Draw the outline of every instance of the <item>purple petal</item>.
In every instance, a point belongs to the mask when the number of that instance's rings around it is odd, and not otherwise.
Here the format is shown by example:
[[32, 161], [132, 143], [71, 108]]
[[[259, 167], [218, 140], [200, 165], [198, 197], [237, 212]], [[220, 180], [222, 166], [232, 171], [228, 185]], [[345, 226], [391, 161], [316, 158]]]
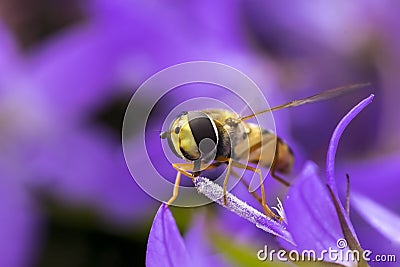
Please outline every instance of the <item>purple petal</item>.
[[55, 39], [45, 41], [31, 56], [32, 76], [35, 82], [41, 86], [41, 89], [45, 91], [50, 99], [54, 102], [70, 112], [74, 112], [79, 113], [81, 108], [93, 103], [105, 96], [104, 92], [111, 84], [111, 80], [116, 66], [115, 63], [118, 52], [106, 39], [102, 33], [94, 27], [86, 26], [81, 26], [57, 36]]
[[159, 209], [154, 219], [148, 240], [146, 256], [146, 267], [158, 267], [160, 266], [173, 267], [189, 266], [189, 257], [183, 240], [176, 225], [175, 221], [170, 211], [166, 205], [162, 204]]
[[344, 117], [339, 123], [335, 129], [334, 133], [332, 135], [328, 150], [327, 156], [326, 167], [326, 172], [328, 187], [330, 193], [339, 219], [341, 228], [344, 236], [347, 241], [350, 248], [360, 251], [363, 249], [361, 248], [356, 234], [348, 216], [345, 211], [339, 199], [335, 180], [334, 175], [334, 165], [335, 157], [339, 141], [341, 136], [348, 125], [352, 120], [356, 116], [369, 104], [373, 101], [374, 96], [372, 93], [370, 96], [363, 100], [348, 112]]
[[197, 177], [195, 180], [195, 184], [199, 192], [203, 194], [212, 200], [243, 218], [254, 224], [261, 229], [269, 233], [273, 234], [282, 238], [286, 240], [291, 243], [294, 243], [290, 233], [286, 230], [285, 226], [279, 223], [274, 220], [269, 218], [264, 214], [250, 206], [245, 202], [239, 199], [235, 196], [228, 192], [226, 196], [227, 202], [225, 206], [223, 203], [223, 191], [222, 187], [214, 183], [208, 179], [203, 177]]
[[[316, 164], [308, 162], [300, 175], [296, 181], [291, 187], [288, 193], [285, 203], [285, 210], [287, 215], [288, 225], [288, 229], [296, 243], [298, 247], [294, 247], [283, 243], [286, 248], [295, 249], [299, 251], [311, 249], [318, 253], [325, 249], [337, 249], [337, 241], [344, 238], [335, 208], [330, 195], [327, 189], [322, 183], [318, 176]], [[329, 261], [328, 256], [324, 259]]]
[[352, 193], [352, 202], [353, 206], [364, 219], [370, 224], [374, 227], [384, 236], [389, 240], [396, 243], [400, 244], [400, 215], [396, 214], [389, 210], [385, 207], [361, 194], [357, 193]]
[[338, 145], [340, 138], [343, 133], [345, 129], [355, 116], [359, 114], [366, 106], [372, 102], [374, 95], [372, 94], [362, 101], [349, 111], [339, 123], [336, 128], [331, 138], [328, 150], [327, 156], [326, 169], [327, 181], [329, 185], [332, 189], [335, 194], [337, 194], [337, 190], [335, 181], [334, 176], [334, 165], [335, 157]]

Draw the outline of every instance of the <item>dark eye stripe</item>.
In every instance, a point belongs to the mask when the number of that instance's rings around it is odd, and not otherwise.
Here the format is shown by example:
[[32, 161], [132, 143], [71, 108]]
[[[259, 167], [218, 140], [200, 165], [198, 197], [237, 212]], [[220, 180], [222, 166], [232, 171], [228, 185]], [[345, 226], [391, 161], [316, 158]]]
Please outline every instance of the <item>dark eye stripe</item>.
[[208, 116], [201, 112], [190, 112], [188, 115], [188, 122], [191, 129], [192, 134], [197, 145], [198, 146], [203, 139], [208, 138], [212, 140], [216, 145], [218, 140], [216, 134], [216, 129], [215, 131], [214, 125], [211, 120]]

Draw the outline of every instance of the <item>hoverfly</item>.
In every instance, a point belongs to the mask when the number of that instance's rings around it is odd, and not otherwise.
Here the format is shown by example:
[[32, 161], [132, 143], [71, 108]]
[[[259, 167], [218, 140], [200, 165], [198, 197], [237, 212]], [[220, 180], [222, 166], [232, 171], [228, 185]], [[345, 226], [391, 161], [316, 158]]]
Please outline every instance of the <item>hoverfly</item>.
[[[233, 167], [256, 172], [260, 178], [261, 198], [255, 192], [251, 193], [261, 204], [265, 214], [271, 218], [282, 220], [279, 216], [272, 212], [266, 203], [265, 191], [261, 169], [251, 166], [253, 164], [270, 169], [271, 176], [287, 186], [291, 185], [277, 174], [289, 174], [294, 162], [294, 155], [290, 147], [274, 133], [266, 129], [261, 129], [257, 124], [246, 121], [260, 114], [302, 105], [335, 97], [354, 89], [365, 86], [369, 84], [353, 84], [328, 90], [312, 96], [296, 100], [242, 117], [231, 111], [220, 109], [183, 112], [174, 119], [170, 125], [169, 130], [161, 133], [160, 138], [167, 139], [171, 151], [178, 157], [188, 162], [171, 164], [173, 168], [177, 170], [173, 193], [166, 205], [170, 205], [178, 195], [181, 174], [193, 179], [203, 171], [217, 167], [222, 164], [228, 164], [223, 185], [224, 204], [226, 204], [227, 183], [231, 173], [235, 174]], [[243, 159], [248, 161], [242, 164]]]

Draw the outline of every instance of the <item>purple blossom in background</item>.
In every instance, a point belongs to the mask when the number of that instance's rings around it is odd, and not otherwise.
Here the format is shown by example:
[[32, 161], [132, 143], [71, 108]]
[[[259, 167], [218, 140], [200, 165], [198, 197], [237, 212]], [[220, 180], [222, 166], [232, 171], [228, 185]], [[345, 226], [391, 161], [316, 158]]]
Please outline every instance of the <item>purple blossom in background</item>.
[[[308, 92], [314, 92], [315, 88], [323, 88], [360, 81], [371, 82], [375, 93], [381, 96], [375, 100], [375, 105], [367, 111], [367, 116], [354, 122], [351, 127], [353, 133], [342, 140], [342, 160], [346, 161], [355, 157], [361, 158], [377, 151], [382, 153], [399, 149], [397, 140], [399, 123], [392, 124], [396, 113], [395, 108], [398, 91], [392, 89], [398, 87], [399, 82], [398, 75], [392, 75], [399, 67], [399, 37], [396, 33], [399, 23], [393, 5], [386, 3], [379, 3], [373, 1], [366, 1], [361, 5], [340, 0], [333, 6], [327, 3], [314, 4], [301, 1], [294, 3], [283, 1], [279, 3], [265, 2], [253, 2], [245, 7], [251, 31], [259, 46], [274, 59], [281, 82], [280, 88], [287, 92], [288, 96], [297, 98]], [[360, 91], [350, 97], [293, 112], [291, 123], [291, 135], [308, 152], [309, 158], [320, 164], [325, 152], [324, 148], [334, 127], [330, 128], [343, 115], [341, 111], [350, 105], [354, 98], [361, 97], [366, 93]], [[288, 9], [289, 4], [292, 8]]]
[[[113, 220], [123, 217], [133, 219], [133, 213], [137, 206], [136, 201], [145, 201], [149, 199], [133, 182], [126, 168], [118, 142], [106, 134], [101, 134], [88, 127], [80, 127], [82, 117], [71, 120], [75, 112], [79, 113], [84, 111], [79, 105], [79, 101], [69, 99], [73, 97], [81, 101], [88, 100], [84, 103], [85, 109], [89, 108], [89, 103], [102, 95], [100, 89], [107, 87], [108, 79], [102, 82], [98, 81], [99, 70], [91, 76], [84, 70], [92, 70], [95, 65], [106, 65], [110, 68], [115, 68], [115, 64], [101, 64], [89, 58], [103, 52], [91, 49], [83, 53], [87, 58], [67, 56], [65, 51], [74, 54], [75, 45], [70, 42], [76, 40], [76, 50], [80, 51], [81, 36], [87, 38], [86, 44], [95, 43], [99, 46], [99, 40], [92, 36], [75, 33], [46, 44], [47, 48], [43, 48], [31, 58], [40, 58], [42, 62], [38, 64], [37, 59], [27, 60], [20, 56], [21, 60], [16, 62], [15, 69], [11, 68], [12, 73], [5, 76], [19, 75], [18, 83], [12, 80], [8, 82], [2, 87], [3, 99], [9, 96], [8, 92], [16, 90], [13, 95], [14, 101], [8, 100], [10, 112], [21, 116], [21, 120], [13, 120], [13, 124], [6, 127], [3, 132], [10, 132], [7, 145], [23, 148], [19, 150], [11, 148], [13, 152], [17, 152], [14, 159], [10, 159], [10, 155], [3, 160], [14, 161], [19, 165], [5, 164], [8, 168], [18, 168], [25, 165], [24, 171], [25, 175], [20, 175], [19, 179], [24, 178], [24, 182], [45, 190], [53, 191], [57, 196], [78, 202], [87, 202], [87, 204], [97, 206], [106, 212], [112, 212]], [[52, 66], [51, 72], [44, 72], [42, 66]], [[54, 62], [63, 59], [57, 55], [64, 55], [66, 59], [62, 63]], [[35, 95], [31, 96], [30, 90], [38, 90]], [[81, 69], [76, 68], [83, 63], [88, 64]], [[52, 56], [46, 57], [42, 55], [51, 52]], [[33, 125], [24, 125], [26, 119]], [[111, 48], [105, 51], [110, 53], [115, 50]], [[71, 72], [66, 72], [70, 63]], [[56, 71], [64, 77], [57, 77]], [[79, 90], [80, 86], [87, 90]], [[105, 95], [110, 93], [104, 90]], [[34, 113], [27, 111], [31, 109]], [[35, 68], [31, 67], [31, 62]], [[106, 73], [112, 71], [108, 69]]]

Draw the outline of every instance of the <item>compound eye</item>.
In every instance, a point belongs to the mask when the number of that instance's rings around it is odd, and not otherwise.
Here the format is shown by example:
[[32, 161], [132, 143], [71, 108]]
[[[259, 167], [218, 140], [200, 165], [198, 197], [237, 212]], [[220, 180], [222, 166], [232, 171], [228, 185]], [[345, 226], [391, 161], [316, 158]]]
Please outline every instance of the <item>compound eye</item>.
[[218, 142], [217, 131], [215, 125], [209, 117], [203, 113], [199, 112], [192, 112], [189, 117], [189, 125], [191, 129], [192, 134], [197, 145], [201, 152], [208, 154], [213, 151], [216, 147]]
[[176, 133], [174, 134], [179, 134], [180, 130], [180, 127], [176, 127], [174, 131]]

